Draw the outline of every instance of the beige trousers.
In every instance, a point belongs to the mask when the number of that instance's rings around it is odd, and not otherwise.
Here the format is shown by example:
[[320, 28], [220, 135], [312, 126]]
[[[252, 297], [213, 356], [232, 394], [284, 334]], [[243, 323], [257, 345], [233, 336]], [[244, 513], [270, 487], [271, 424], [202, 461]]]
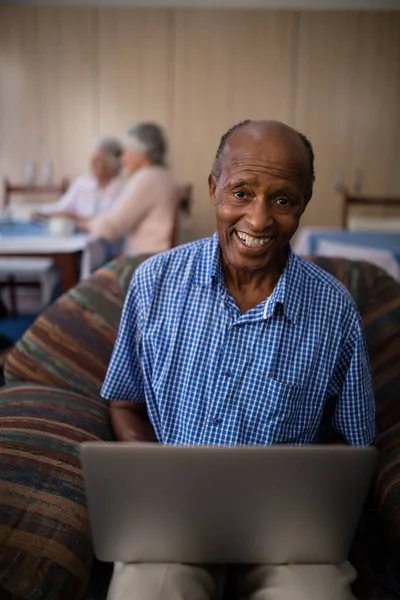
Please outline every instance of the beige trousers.
[[[229, 567], [234, 593], [233, 598], [241, 600], [355, 600], [349, 586], [356, 579], [356, 574], [349, 562], [338, 565], [313, 565], [247, 566]], [[181, 564], [130, 564], [116, 563], [108, 594], [107, 600], [220, 600], [224, 589], [227, 572], [226, 567], [217, 565], [211, 566], [200, 566]]]

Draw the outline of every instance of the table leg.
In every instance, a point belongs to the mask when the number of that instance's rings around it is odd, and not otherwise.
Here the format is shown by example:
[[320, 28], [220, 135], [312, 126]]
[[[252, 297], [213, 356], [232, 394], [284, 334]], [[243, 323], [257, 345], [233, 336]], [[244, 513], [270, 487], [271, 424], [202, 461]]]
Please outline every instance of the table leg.
[[81, 252], [74, 252], [76, 253], [60, 254], [54, 254], [52, 257], [59, 268], [62, 290], [63, 293], [67, 291], [78, 283], [79, 279], [79, 261], [81, 256]]
[[17, 302], [17, 287], [15, 277], [11, 275], [8, 279], [8, 283], [10, 296], [10, 309], [11, 307], [10, 313], [12, 317], [16, 317], [18, 315]]

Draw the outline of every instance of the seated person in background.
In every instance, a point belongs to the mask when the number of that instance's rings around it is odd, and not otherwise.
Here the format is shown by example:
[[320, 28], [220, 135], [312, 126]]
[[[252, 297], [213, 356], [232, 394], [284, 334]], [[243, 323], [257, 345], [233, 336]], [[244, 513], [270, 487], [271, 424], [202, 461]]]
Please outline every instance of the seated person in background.
[[121, 165], [122, 147], [119, 141], [113, 138], [105, 137], [97, 139], [92, 151], [90, 162], [90, 172], [77, 178], [67, 191], [57, 202], [45, 204], [32, 216], [36, 218], [63, 217], [74, 219], [92, 217], [109, 209], [120, 195], [126, 183], [125, 179], [120, 176]]
[[131, 254], [159, 252], [170, 249], [177, 208], [177, 187], [169, 170], [165, 165], [164, 160], [166, 149], [166, 142], [161, 128], [151, 123], [140, 123], [128, 129], [123, 139], [124, 146], [123, 161], [127, 173], [130, 177], [124, 190], [117, 202], [106, 212], [89, 219], [78, 220], [77, 225], [98, 237], [110, 241], [125, 238], [125, 252]]
[[[244, 121], [231, 129], [222, 137], [209, 180], [210, 197], [216, 213], [217, 234], [151, 258], [135, 271], [124, 307], [118, 337], [102, 391], [103, 397], [111, 401], [111, 420], [118, 441], [145, 441], [172, 444], [234, 445], [307, 444], [320, 443], [336, 436], [351, 445], [371, 445], [375, 433], [373, 388], [362, 322], [351, 295], [336, 279], [312, 263], [294, 254], [289, 243], [312, 195], [314, 176], [314, 153], [308, 139], [283, 123], [267, 121]], [[220, 599], [227, 575], [232, 577], [238, 598], [256, 600], [352, 600], [350, 585], [356, 573], [350, 564], [233, 566], [229, 571], [223, 565], [135, 564], [116, 564], [107, 600], [203, 600]]]

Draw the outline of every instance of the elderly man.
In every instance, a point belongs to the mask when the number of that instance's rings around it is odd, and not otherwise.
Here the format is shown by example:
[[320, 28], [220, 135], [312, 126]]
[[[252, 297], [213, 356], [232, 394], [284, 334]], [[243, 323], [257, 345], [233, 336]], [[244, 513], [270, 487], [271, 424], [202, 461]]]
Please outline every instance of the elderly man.
[[177, 187], [169, 170], [165, 165], [166, 142], [163, 132], [160, 127], [152, 123], [138, 123], [130, 128], [123, 137], [124, 147], [123, 162], [129, 178], [124, 192], [115, 204], [107, 212], [90, 219], [78, 221], [78, 225], [98, 237], [111, 241], [125, 239], [125, 252], [129, 254], [152, 253], [163, 251], [171, 248], [177, 208]]
[[[135, 272], [126, 301], [119, 334], [102, 393], [111, 403], [112, 420], [117, 439], [128, 441], [145, 440], [173, 444], [313, 444], [335, 434], [351, 445], [370, 445], [374, 436], [374, 402], [368, 357], [360, 317], [349, 293], [330, 275], [293, 253], [289, 244], [312, 194], [314, 174], [312, 146], [304, 136], [281, 123], [245, 121], [223, 135], [209, 180], [210, 196], [216, 212], [218, 234], [152, 258]], [[229, 569], [218, 566], [143, 564], [116, 564], [109, 592], [109, 600], [200, 600], [220, 598], [227, 576], [231, 577], [238, 597], [259, 600], [341, 600], [353, 598], [349, 586], [356, 576], [349, 563], [340, 565], [318, 565], [246, 566]]]
[[126, 183], [125, 179], [120, 176], [121, 165], [122, 147], [118, 140], [108, 137], [100, 137], [94, 142], [90, 159], [90, 173], [84, 174], [77, 178], [67, 191], [57, 202], [44, 204], [33, 216], [37, 218], [65, 217], [75, 220], [93, 217], [97, 214], [109, 210], [120, 195]]

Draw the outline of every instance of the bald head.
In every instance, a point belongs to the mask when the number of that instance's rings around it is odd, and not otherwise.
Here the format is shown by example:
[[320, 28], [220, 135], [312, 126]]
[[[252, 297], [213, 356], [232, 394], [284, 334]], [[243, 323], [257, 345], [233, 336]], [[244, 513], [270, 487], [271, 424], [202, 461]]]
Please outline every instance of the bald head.
[[306, 171], [306, 181], [307, 181], [305, 193], [308, 201], [312, 194], [313, 184], [315, 179], [314, 170], [314, 155], [311, 143], [305, 136], [282, 122], [270, 120], [255, 121], [247, 120], [237, 124], [228, 130], [222, 137], [214, 161], [212, 169], [212, 173], [216, 179], [219, 179], [224, 165], [225, 160], [240, 149], [242, 149], [251, 142], [254, 148], [273, 143], [276, 148], [280, 147], [286, 150], [290, 149], [295, 161], [299, 163], [299, 167]]

